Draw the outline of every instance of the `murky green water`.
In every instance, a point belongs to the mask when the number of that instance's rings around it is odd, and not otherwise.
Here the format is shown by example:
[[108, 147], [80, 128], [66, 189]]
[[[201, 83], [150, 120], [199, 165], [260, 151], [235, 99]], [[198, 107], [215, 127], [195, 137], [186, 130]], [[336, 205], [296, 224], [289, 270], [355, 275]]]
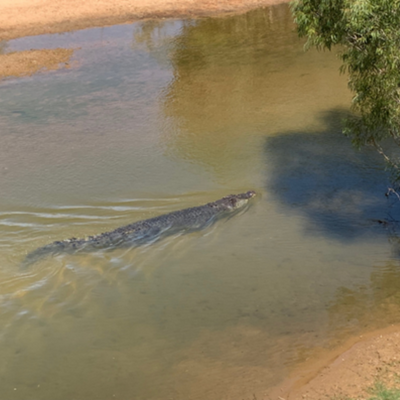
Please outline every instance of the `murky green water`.
[[[269, 389], [318, 348], [335, 346], [350, 334], [398, 322], [400, 271], [395, 240], [372, 220], [396, 214], [396, 206], [384, 197], [387, 177], [379, 158], [367, 150], [358, 153], [340, 133], [340, 121], [351, 103], [345, 76], [339, 75], [337, 57], [328, 53], [305, 52], [294, 31], [286, 4], [234, 17], [188, 21], [148, 22], [66, 34], [21, 39], [7, 43], [6, 51], [55, 47], [76, 47], [72, 69], [1, 83], [0, 88], [0, 399], [113, 399], [240, 400], [267, 397]], [[247, 212], [202, 232], [172, 238], [141, 248], [48, 258], [24, 271], [19, 265], [27, 252], [54, 240], [100, 233], [134, 221], [217, 199], [225, 195], [251, 189], [260, 193]]]

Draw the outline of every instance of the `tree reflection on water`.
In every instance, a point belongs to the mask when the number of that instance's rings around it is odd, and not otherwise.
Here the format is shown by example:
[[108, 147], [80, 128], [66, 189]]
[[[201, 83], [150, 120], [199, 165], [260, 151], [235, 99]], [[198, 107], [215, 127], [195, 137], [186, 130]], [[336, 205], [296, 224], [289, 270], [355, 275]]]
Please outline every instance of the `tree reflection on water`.
[[251, 11], [245, 14], [222, 18], [205, 19], [184, 23], [179, 35], [175, 38], [170, 55], [174, 78], [166, 89], [163, 104], [165, 117], [171, 124], [166, 141], [170, 154], [189, 161], [198, 163], [218, 175], [237, 165], [247, 137], [255, 132], [265, 131], [263, 127], [267, 124], [270, 116], [264, 107], [274, 102], [279, 103], [284, 95], [281, 85], [277, 85], [276, 72], [286, 68], [294, 63], [295, 59], [302, 53], [302, 45], [296, 35], [287, 5]]

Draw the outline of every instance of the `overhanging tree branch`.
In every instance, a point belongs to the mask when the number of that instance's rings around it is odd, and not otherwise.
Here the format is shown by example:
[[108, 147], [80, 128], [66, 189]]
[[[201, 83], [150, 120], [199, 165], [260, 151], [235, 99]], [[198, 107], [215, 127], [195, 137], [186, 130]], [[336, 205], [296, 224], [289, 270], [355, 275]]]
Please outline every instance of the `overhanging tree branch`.
[[396, 159], [386, 153], [380, 144], [381, 140], [390, 139], [395, 146], [400, 148], [400, 6], [400, 0], [294, 0], [291, 5], [299, 35], [307, 37], [307, 46], [330, 49], [336, 45], [340, 45], [342, 62], [341, 71], [349, 74], [349, 86], [354, 94], [352, 105], [353, 116], [347, 119], [344, 128], [344, 133], [349, 136], [354, 144], [359, 147], [371, 143], [392, 169], [394, 183], [400, 183], [400, 164]]

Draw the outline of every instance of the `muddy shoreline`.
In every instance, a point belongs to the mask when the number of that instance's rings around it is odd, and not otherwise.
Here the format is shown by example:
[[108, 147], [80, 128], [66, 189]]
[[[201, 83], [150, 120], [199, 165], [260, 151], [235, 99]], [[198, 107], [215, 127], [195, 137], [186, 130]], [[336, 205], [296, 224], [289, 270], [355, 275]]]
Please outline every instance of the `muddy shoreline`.
[[372, 394], [368, 391], [378, 382], [385, 384], [389, 387], [400, 388], [400, 383], [398, 379], [398, 372], [400, 368], [400, 325], [393, 325], [386, 328], [351, 337], [342, 345], [331, 350], [321, 349], [312, 357], [298, 368], [283, 382], [270, 391], [269, 396], [271, 400], [329, 400], [333, 398], [345, 399], [352, 398], [369, 398]]
[[101, 27], [129, 23], [146, 19], [204, 17], [245, 12], [252, 9], [288, 2], [288, 0], [248, 0], [244, 1], [238, 0], [176, 0], [172, 1], [164, 0], [138, 0], [134, 2], [126, 0], [120, 0], [111, 3], [105, 0], [90, 0], [83, 2], [76, 0], [35, 0], [31, 1], [23, 0], [0, 0], [0, 41], [5, 41], [21, 37], [44, 34], [59, 33], [96, 27]]
[[132, 23], [141, 20], [175, 18], [197, 18], [242, 13], [257, 8], [288, 2], [288, 0], [200, 0], [196, 1], [192, 0], [138, 0], [134, 2], [127, 0], [119, 0], [111, 3], [106, 0], [90, 0], [83, 2], [75, 0], [0, 0], [0, 81], [14, 77], [30, 76], [36, 73], [71, 67], [71, 58], [75, 49], [57, 49], [53, 50], [39, 49], [33, 49], [24, 52], [12, 53], [5, 51], [7, 41], [23, 37], [36, 35], [62, 33], [91, 28]]

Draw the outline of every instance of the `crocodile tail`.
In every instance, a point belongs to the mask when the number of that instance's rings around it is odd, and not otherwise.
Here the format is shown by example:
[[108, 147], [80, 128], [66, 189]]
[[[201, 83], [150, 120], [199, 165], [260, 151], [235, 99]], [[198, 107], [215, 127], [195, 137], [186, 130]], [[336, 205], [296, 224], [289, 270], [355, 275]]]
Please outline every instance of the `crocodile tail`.
[[21, 265], [24, 267], [28, 267], [40, 260], [46, 258], [47, 256], [54, 255], [61, 252], [65, 249], [65, 242], [57, 241], [44, 246], [37, 249], [27, 254]]

